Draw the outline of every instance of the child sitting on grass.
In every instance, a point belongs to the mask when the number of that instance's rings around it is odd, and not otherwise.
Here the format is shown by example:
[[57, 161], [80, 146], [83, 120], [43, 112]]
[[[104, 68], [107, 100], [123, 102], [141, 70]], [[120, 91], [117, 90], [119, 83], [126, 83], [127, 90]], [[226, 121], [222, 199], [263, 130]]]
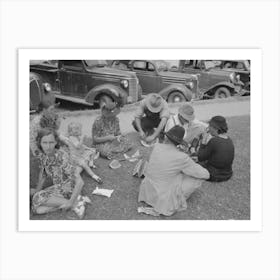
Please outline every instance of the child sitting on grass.
[[68, 137], [64, 136], [60, 134], [59, 136], [60, 140], [66, 144], [69, 148], [70, 156], [72, 160], [73, 164], [77, 165], [79, 174], [84, 170], [89, 174], [89, 176], [99, 183], [103, 183], [102, 182], [101, 178], [92, 171], [90, 167], [95, 168], [94, 163], [94, 159], [98, 158], [98, 154], [94, 148], [90, 148], [83, 144], [84, 137], [82, 135], [82, 124], [77, 122], [73, 122], [68, 125]]

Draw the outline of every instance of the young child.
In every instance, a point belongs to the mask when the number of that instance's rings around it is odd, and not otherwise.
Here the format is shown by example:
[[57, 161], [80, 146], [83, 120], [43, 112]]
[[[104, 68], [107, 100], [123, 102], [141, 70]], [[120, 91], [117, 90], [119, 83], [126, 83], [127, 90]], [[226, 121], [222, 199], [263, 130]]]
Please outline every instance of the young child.
[[68, 137], [61, 135], [59, 135], [60, 140], [66, 144], [69, 148], [70, 154], [71, 160], [72, 158], [73, 163], [77, 165], [79, 169], [78, 172], [80, 173], [84, 170], [95, 180], [99, 183], [103, 183], [102, 182], [101, 178], [92, 171], [90, 167], [95, 168], [94, 163], [94, 159], [98, 158], [98, 154], [94, 148], [90, 148], [83, 144], [84, 137], [82, 135], [82, 124], [77, 122], [73, 122], [68, 125]]

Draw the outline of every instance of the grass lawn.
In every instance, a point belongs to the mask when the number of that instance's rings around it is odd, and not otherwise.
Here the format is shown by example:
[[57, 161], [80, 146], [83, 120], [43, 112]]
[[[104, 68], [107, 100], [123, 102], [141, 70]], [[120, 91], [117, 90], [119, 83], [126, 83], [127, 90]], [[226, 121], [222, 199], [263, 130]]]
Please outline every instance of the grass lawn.
[[[84, 173], [82, 174], [85, 184], [82, 193], [90, 197], [93, 203], [87, 206], [85, 219], [92, 220], [163, 220], [167, 219], [178, 220], [225, 220], [229, 219], [238, 220], [246, 220], [250, 219], [250, 117], [247, 116], [227, 118], [229, 129], [229, 135], [233, 140], [235, 147], [235, 158], [233, 166], [234, 175], [228, 182], [216, 183], [204, 182], [201, 188], [194, 193], [188, 201], [188, 210], [177, 213], [170, 217], [153, 217], [143, 214], [138, 214], [137, 211], [138, 204], [137, 200], [139, 187], [141, 180], [132, 176], [132, 171], [136, 163], [126, 162], [121, 162], [122, 166], [119, 169], [113, 170], [107, 165], [111, 162], [100, 158], [95, 162], [98, 167], [95, 171], [104, 181], [103, 185], [99, 185]], [[59, 211], [53, 213], [42, 215], [35, 215], [31, 214], [31, 219], [57, 220], [64, 219], [77, 219], [76, 215], [71, 211], [65, 212]], [[143, 157], [147, 156], [151, 150], [141, 146], [136, 133], [132, 133], [128, 136], [134, 141], [135, 145], [133, 149], [127, 154], [132, 154], [138, 149]], [[38, 163], [35, 159], [31, 157], [31, 167], [30, 177], [31, 187], [36, 186], [38, 170]], [[96, 186], [115, 190], [110, 198], [91, 194]]]

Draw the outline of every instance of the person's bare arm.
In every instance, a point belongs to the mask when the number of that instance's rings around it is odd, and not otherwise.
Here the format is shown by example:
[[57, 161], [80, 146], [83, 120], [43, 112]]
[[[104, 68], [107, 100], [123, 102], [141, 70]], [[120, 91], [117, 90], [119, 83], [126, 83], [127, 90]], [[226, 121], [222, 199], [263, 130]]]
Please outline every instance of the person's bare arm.
[[80, 176], [77, 172], [75, 182], [75, 186], [72, 193], [71, 197], [67, 202], [60, 206], [61, 209], [67, 210], [71, 208], [74, 204], [84, 185], [84, 183], [81, 177]]
[[157, 136], [158, 138], [158, 136], [163, 129], [167, 121], [167, 118], [162, 118], [160, 123], [156, 129], [155, 129], [154, 133], [150, 136], [146, 138], [146, 141], [149, 142], [153, 141]]
[[107, 141], [112, 141], [117, 138], [117, 136], [111, 135], [106, 135], [108, 136], [98, 137], [94, 136], [93, 139], [94, 142], [98, 144], [100, 143], [109, 142]]
[[142, 130], [140, 118], [136, 117], [135, 120], [135, 124], [142, 139], [143, 138], [145, 137], [145, 134], [143, 130]]

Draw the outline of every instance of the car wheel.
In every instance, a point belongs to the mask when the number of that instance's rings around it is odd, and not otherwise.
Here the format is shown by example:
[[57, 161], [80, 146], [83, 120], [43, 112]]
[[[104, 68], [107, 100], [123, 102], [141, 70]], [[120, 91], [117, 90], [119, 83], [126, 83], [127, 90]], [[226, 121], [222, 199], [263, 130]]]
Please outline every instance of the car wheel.
[[214, 96], [216, 97], [214, 98], [227, 98], [231, 96], [231, 94], [228, 88], [224, 87], [219, 87], [215, 92]]
[[173, 92], [169, 95], [167, 100], [169, 104], [170, 103], [174, 103], [183, 102], [187, 101], [185, 97], [182, 93], [178, 91], [175, 91]]

